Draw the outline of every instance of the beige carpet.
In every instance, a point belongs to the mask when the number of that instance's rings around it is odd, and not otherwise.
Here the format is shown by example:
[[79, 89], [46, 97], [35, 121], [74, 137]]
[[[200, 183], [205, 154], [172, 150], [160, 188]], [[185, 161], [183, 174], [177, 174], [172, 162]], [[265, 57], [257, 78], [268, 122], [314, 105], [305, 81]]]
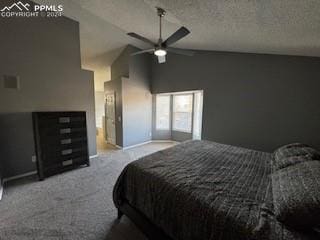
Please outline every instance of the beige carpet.
[[120, 150], [111, 149], [101, 152], [99, 157], [91, 160], [91, 166], [71, 171], [48, 178], [44, 181], [40, 182], [34, 177], [30, 177], [25, 179], [8, 183], [5, 187], [3, 198], [0, 202], [0, 240], [101, 240], [145, 240], [144, 236], [127, 217], [123, 217], [120, 222], [116, 222], [116, 210], [112, 201], [112, 192], [113, 186], [119, 174], [126, 164], [140, 157], [165, 148], [173, 146], [173, 143], [151, 143], [146, 145], [130, 149], [124, 151]]

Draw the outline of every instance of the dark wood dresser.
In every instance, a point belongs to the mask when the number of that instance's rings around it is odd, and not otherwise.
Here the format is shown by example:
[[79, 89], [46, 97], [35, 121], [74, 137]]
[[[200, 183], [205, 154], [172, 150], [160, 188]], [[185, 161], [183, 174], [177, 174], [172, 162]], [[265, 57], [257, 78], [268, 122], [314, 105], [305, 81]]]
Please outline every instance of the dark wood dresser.
[[37, 166], [39, 178], [41, 181], [46, 177], [84, 165], [90, 166], [89, 158], [86, 121], [86, 112], [33, 112], [33, 120], [35, 141], [35, 145], [37, 160]]

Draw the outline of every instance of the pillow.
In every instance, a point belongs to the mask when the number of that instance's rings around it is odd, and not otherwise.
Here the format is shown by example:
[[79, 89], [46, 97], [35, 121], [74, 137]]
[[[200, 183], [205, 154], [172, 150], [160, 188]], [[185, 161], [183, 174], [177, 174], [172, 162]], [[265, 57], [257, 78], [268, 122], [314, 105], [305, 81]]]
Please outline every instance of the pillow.
[[287, 225], [295, 228], [310, 229], [317, 227], [320, 221], [320, 161], [307, 161], [279, 170], [272, 174], [272, 185], [274, 209], [277, 219]]
[[320, 157], [320, 153], [311, 147], [305, 144], [297, 143], [292, 143], [294, 144], [289, 144], [281, 147], [279, 148], [274, 152], [275, 158], [288, 157], [306, 155], [311, 155], [311, 156], [316, 158]]
[[274, 163], [274, 171], [279, 170], [283, 168], [285, 168], [296, 164], [308, 161], [312, 161], [313, 160], [310, 155], [305, 155], [307, 156], [297, 156], [287, 157], [277, 158], [276, 162], [275, 160]]
[[306, 144], [296, 143], [292, 143], [294, 144], [289, 144], [281, 147], [277, 149], [274, 153], [274, 157], [273, 164], [274, 170], [278, 170], [301, 162], [317, 159], [320, 159], [320, 153]]
[[309, 145], [301, 143], [289, 143], [291, 144], [287, 144], [285, 145], [280, 147], [279, 149], [288, 149], [298, 147], [310, 147]]

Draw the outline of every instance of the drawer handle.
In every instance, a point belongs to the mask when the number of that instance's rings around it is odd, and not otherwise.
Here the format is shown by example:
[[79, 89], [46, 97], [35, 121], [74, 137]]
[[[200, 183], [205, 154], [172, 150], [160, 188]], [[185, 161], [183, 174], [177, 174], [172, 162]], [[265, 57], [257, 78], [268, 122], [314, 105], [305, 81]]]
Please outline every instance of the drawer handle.
[[67, 150], [62, 150], [61, 153], [63, 155], [67, 155], [72, 153], [73, 152], [72, 149], [65, 149]]
[[59, 123], [70, 123], [70, 117], [60, 117], [59, 119]]
[[62, 163], [63, 166], [67, 166], [72, 165], [73, 161], [72, 159], [64, 161]]
[[62, 139], [61, 141], [61, 144], [71, 144], [72, 143], [72, 139], [70, 138], [66, 139]]
[[72, 133], [71, 132], [71, 128], [62, 128], [64, 129], [60, 129], [60, 134]]

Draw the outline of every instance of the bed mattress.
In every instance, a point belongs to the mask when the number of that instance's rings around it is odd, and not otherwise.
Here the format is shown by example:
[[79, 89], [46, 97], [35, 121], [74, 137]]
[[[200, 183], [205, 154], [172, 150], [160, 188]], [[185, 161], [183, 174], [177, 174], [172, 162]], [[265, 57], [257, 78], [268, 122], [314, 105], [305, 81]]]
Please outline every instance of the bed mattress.
[[118, 208], [124, 202], [128, 203], [140, 212], [156, 226], [161, 229], [170, 237], [175, 240], [196, 240], [239, 239], [313, 239], [312, 236], [288, 229], [275, 219], [273, 212], [272, 188], [271, 179], [271, 160], [274, 154], [206, 141], [188, 141], [165, 150], [149, 155], [127, 165], [117, 181], [114, 190], [114, 203]]

